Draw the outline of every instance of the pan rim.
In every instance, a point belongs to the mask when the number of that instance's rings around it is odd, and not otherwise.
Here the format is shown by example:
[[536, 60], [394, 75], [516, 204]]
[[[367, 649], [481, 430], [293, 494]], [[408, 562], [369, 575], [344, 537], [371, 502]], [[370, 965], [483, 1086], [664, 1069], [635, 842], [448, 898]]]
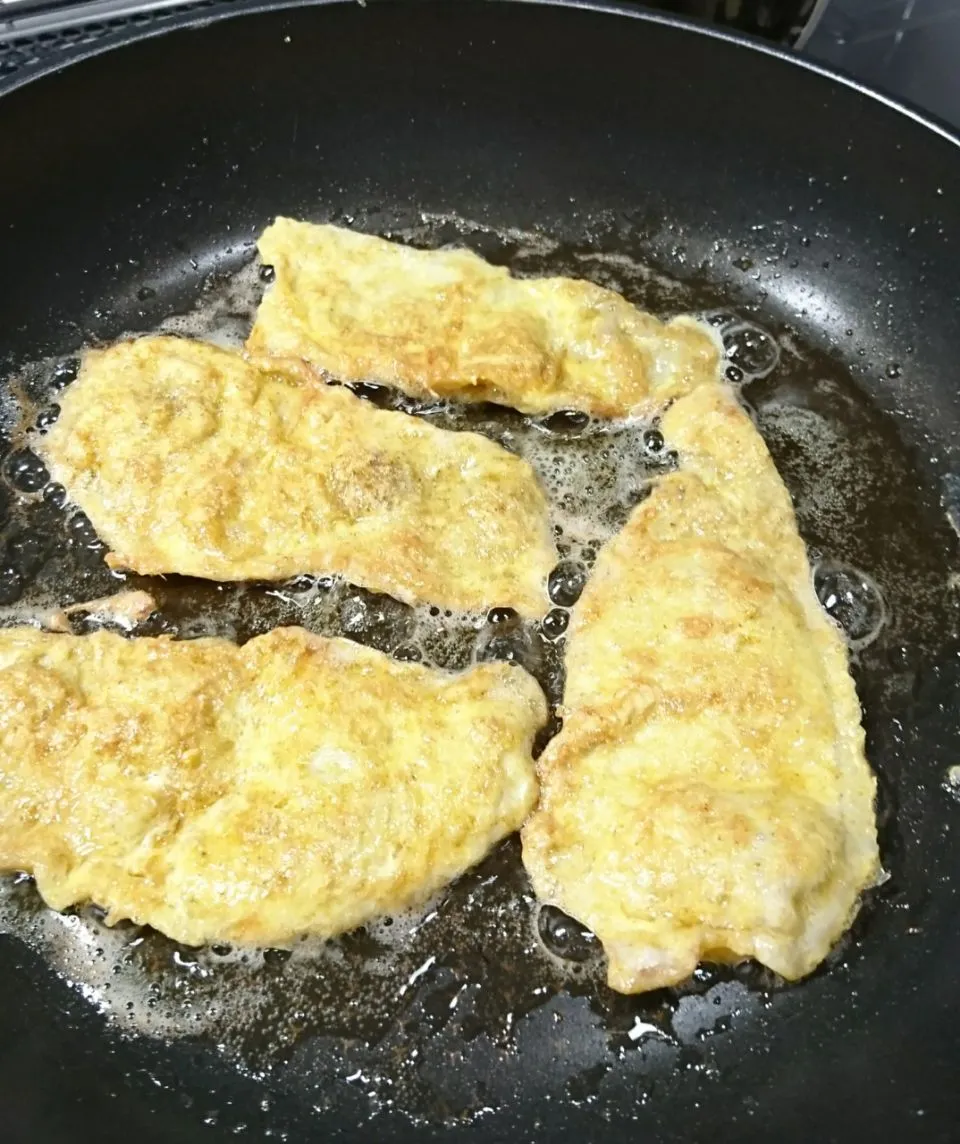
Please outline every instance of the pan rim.
[[[791, 80], [801, 88], [805, 85], [808, 96], [812, 93], [811, 104], [817, 99], [836, 100], [837, 106], [844, 105], [859, 109], [864, 118], [871, 118], [876, 126], [886, 123], [889, 128], [897, 128], [899, 124], [904, 135], [911, 139], [915, 149], [927, 153], [936, 151], [945, 168], [949, 159], [950, 170], [955, 171], [953, 156], [947, 149], [932, 141], [933, 137], [919, 133], [908, 122], [893, 119], [884, 111], [873, 111], [873, 105], [859, 101], [854, 95], [846, 96], [836, 87], [828, 82], [823, 84], [818, 80], [812, 78], [808, 81], [797, 72], [789, 72], [754, 55], [736, 54], [734, 48], [715, 47], [703, 40], [696, 40], [678, 33], [675, 41], [675, 33], [665, 28], [661, 32], [656, 25], [675, 23], [670, 20], [653, 20], [639, 25], [628, 34], [625, 25], [598, 17], [584, 16], [559, 16], [552, 21], [549, 13], [544, 13], [543, 26], [549, 29], [555, 24], [574, 38], [574, 29], [585, 26], [588, 32], [592, 31], [599, 43], [605, 35], [620, 28], [625, 34], [636, 37], [630, 43], [640, 50], [662, 42], [674, 46], [679, 56], [685, 50], [689, 52], [691, 58], [701, 58], [705, 63], [709, 60], [726, 61], [737, 66], [747, 66], [754, 65], [756, 72], [762, 75], [766, 68], [771, 87], [775, 87], [778, 76], [786, 86]], [[274, 41], [275, 48], [279, 48], [278, 57], [282, 52], [280, 42], [288, 24], [295, 33], [298, 28], [312, 29], [322, 37], [322, 29], [335, 24], [336, 19], [341, 17], [345, 20], [343, 27], [349, 34], [351, 29], [356, 33], [366, 26], [361, 17], [355, 21], [345, 13], [332, 12], [329, 19], [323, 14], [304, 13], [302, 18], [295, 9], [303, 5], [288, 2], [282, 6], [266, 3], [261, 1], [259, 5], [246, 4], [246, 10], [250, 11], [255, 8], [247, 22], [222, 31], [213, 31], [209, 37], [205, 35], [200, 39], [183, 35], [176, 37], [173, 41], [162, 46], [144, 47], [140, 59], [157, 63], [178, 58], [177, 52], [184, 53], [191, 58], [204, 54], [204, 49], [192, 45], [205, 45], [209, 48], [222, 40], [228, 48], [237, 43], [244, 44], [256, 38], [250, 34], [259, 28]], [[774, 1038], [781, 1039], [781, 1034], [787, 1050], [786, 1061], [779, 1067], [791, 1068], [788, 1063], [795, 1053], [799, 1054], [801, 1037], [793, 1038], [788, 1033], [788, 1024], [801, 1019], [809, 1026], [809, 1043], [820, 1047], [827, 1038], [835, 1040], [838, 1044], [836, 1051], [836, 1061], [843, 1061], [857, 1043], [857, 1035], [853, 1026], [854, 1016], [848, 1020], [842, 1015], [821, 1017], [826, 1000], [815, 993], [813, 1005], [800, 1001], [796, 1010], [790, 1007], [785, 1015], [781, 1012], [776, 1019], [778, 1023], [775, 1029], [760, 1034], [761, 1047], [755, 1048], [757, 1033], [751, 1034], [750, 1053], [751, 1060], [761, 1061], [761, 1053], [777, 1051], [768, 1047]], [[770, 1078], [770, 1089], [784, 1091], [785, 1095], [779, 1099], [774, 1095], [768, 1098], [764, 1096], [762, 1106], [758, 1101], [757, 1113], [758, 1119], [762, 1116], [771, 1128], [784, 1112], [789, 1126], [789, 1120], [800, 1121], [814, 1115], [819, 1103], [814, 1094], [804, 1090], [810, 1082], [816, 1083], [816, 1073], [812, 1073], [809, 1080], [805, 1076], [796, 1089], [791, 1090], [790, 1084], [782, 1080], [779, 1085], [774, 1082], [781, 1078]], [[515, 1103], [504, 1098], [496, 1109], [496, 1118], [491, 1118], [490, 1135], [499, 1139], [507, 1134], [512, 1121], [518, 1138], [530, 1131], [532, 1117], [547, 1109], [541, 1102], [540, 1094], [534, 1089], [534, 1097], [528, 1105], [521, 1105], [519, 1100]], [[100, 77], [114, 75], [126, 76], [135, 72], [137, 57], [131, 53], [116, 59], [92, 63], [92, 57], [100, 55], [99, 51], [88, 51], [81, 53], [81, 58], [91, 58], [91, 63], [88, 70], [84, 70], [61, 82], [60, 94], [73, 89], [72, 84], [78, 89], [84, 88], [88, 81], [94, 88], [101, 88]], [[362, 1115], [358, 1113], [352, 1123], [348, 1120], [340, 1122], [335, 1113], [315, 1121], [312, 1132], [329, 1132], [330, 1137], [341, 1134], [350, 1135], [353, 1130], [358, 1136], [374, 1140], [381, 1130], [385, 1138], [394, 1135], [393, 1116], [371, 1119], [364, 1125]], [[215, 1086], [223, 1090], [227, 1082], [223, 1082], [210, 1066], [208, 1071], [198, 1074], [196, 1081], [185, 1087], [200, 1107], [197, 1114], [190, 1115], [191, 1124], [184, 1123], [183, 1128], [199, 1128], [197, 1123], [210, 1107], [218, 1108], [228, 1101], [228, 1096], [214, 1095]], [[533, 39], [538, 38], [534, 30], [539, 24], [537, 16], [531, 12], [488, 12], [482, 9], [470, 13], [467, 29], [472, 23], [478, 30], [489, 25], [495, 29], [498, 25], [513, 26], [512, 15], [517, 17], [516, 23], [533, 34]], [[682, 1102], [684, 1091], [688, 1094], [692, 1091], [678, 1081], [674, 1082], [671, 1075], [667, 1098], [657, 1097], [653, 1112], [647, 1122], [647, 1130], [654, 1138], [660, 1134], [655, 1128], [656, 1121], [662, 1116], [669, 1124], [674, 1109], [679, 1113], [683, 1112]], [[151, 1097], [141, 1095], [141, 1089], [150, 1092], [152, 1078], [147, 1080], [141, 1076], [136, 1078], [136, 1084], [131, 1076], [138, 1062], [132, 1053], [128, 1054], [126, 1044], [122, 1048], [123, 1056], [117, 1055], [117, 1062], [130, 1089], [137, 1097], [135, 1109], [142, 1116], [141, 1109], [150, 1109]], [[885, 953], [885, 945], [881, 945], [874, 951], [880, 955], [877, 959], [863, 955], [862, 959], [869, 968], [869, 975], [878, 979], [878, 990], [883, 983], [884, 991], [891, 982], [895, 985], [896, 975], [888, 975], [887, 965], [891, 967], [909, 964], [897, 950], [889, 954]], [[159, 1111], [166, 1108], [168, 1101], [167, 1092], [173, 1086], [169, 1079], [177, 1065], [184, 1058], [168, 1056], [164, 1053], [156, 1072], [166, 1083], [158, 1086], [155, 1108]], [[579, 1123], [581, 1132], [589, 1139], [592, 1135], [588, 1123], [593, 1120], [594, 1130], [604, 1125], [600, 1118], [577, 1113], [565, 1097], [559, 1103], [560, 1117], [570, 1117], [571, 1128]], [[33, 93], [33, 104], [28, 93], [21, 103], [11, 104], [9, 110], [13, 113], [17, 107], [24, 113], [24, 118], [32, 120], [33, 116], [27, 111], [36, 105], [37, 96], [41, 97], [40, 104], [46, 105], [46, 92], [59, 93], [52, 80], [47, 87]], [[113, 1047], [120, 1039], [114, 1029], [98, 1029], [98, 1041], [89, 1043], [94, 1044], [97, 1055], [106, 1050], [105, 1056], [113, 1053]], [[422, 13], [427, 28], [436, 27], [441, 29], [448, 26], [447, 17], [455, 14], [439, 11], [429, 10]], [[279, 1085], [269, 1080], [268, 1083], [255, 1082], [260, 1090], [252, 1089], [256, 1095], [250, 1104], [262, 1094], [269, 1095], [277, 1105], [281, 1105]], [[718, 1135], [726, 1136], [726, 1130], [732, 1135], [739, 1129], [746, 1135], [753, 1135], [749, 1128], [750, 1122], [745, 1116], [752, 1115], [752, 1111], [735, 1118], [729, 1128]], [[555, 5], [562, 7], [601, 8], [618, 12], [622, 6], [616, 3], [600, 5], [589, 2], [572, 2]], [[898, 1086], [898, 1091], [912, 1099], [922, 1095], [926, 1098], [919, 1085], [901, 1081]], [[483, 50], [478, 50], [475, 62], [481, 71], [487, 70], [482, 61], [489, 52], [490, 34], [477, 38], [483, 46]], [[386, 26], [399, 28], [403, 26], [399, 20], [395, 24], [393, 18], [381, 12], [387, 19], [373, 20], [369, 26], [373, 30]], [[278, 18], [257, 20], [257, 12], [278, 8]], [[929, 956], [935, 942], [939, 940], [932, 931], [932, 936], [923, 938], [923, 947]], [[625, 1116], [614, 1115], [614, 1132], [616, 1132], [616, 1122], [620, 1119], [622, 1126], [619, 1130], [629, 1134], [630, 1129]], [[721, 1072], [721, 1083], [728, 1084], [734, 1080], [738, 1070], [735, 1065], [725, 1077]], [[415, 26], [421, 13], [412, 9], [407, 12], [407, 23]], [[288, 1115], [285, 1110], [277, 1113], [283, 1128], [288, 1126], [282, 1122], [289, 1116], [292, 1125], [295, 1114], [292, 1108]], [[683, 1116], [682, 1120], [678, 1117], [681, 1125], [685, 1120], [689, 1130], [698, 1131], [695, 1119]], [[938, 966], [927, 978], [928, 982], [943, 982]], [[141, 1047], [138, 1043], [137, 1054], [153, 1053], [154, 1046]], [[621, 1084], [630, 1084], [629, 1074], [621, 1080], [614, 1074], [618, 1089]], [[427, 1134], [443, 1130], [437, 1123], [427, 1127]], [[232, 1123], [241, 1116], [239, 1100], [237, 1113], [228, 1113]], [[7, 122], [16, 122], [22, 117], [19, 113], [8, 116]], [[892, 1006], [885, 1015], [886, 1021], [898, 1011]], [[732, 1050], [740, 1051], [738, 1043], [741, 1037], [737, 1033], [737, 1040], [732, 1042]], [[566, 1136], [567, 1132], [556, 1122], [558, 1135]], [[484, 1122], [478, 1119], [477, 1126], [482, 1136]], [[716, 75], [720, 75], [725, 65], [721, 63], [716, 69]], [[133, 36], [123, 42], [136, 42], [141, 37]], [[525, 1096], [527, 1085], [532, 1082], [526, 1078], [523, 1082]], [[868, 1066], [864, 1066], [863, 1075], [869, 1077]], [[628, 61], [633, 53], [627, 52], [623, 57]], [[759, 1062], [755, 1067], [757, 1076], [761, 1069]], [[709, 90], [701, 84], [697, 83], [701, 91]], [[61, 66], [68, 67], [70, 62], [63, 60]], [[810, 201], [818, 191], [810, 191]], [[312, 38], [301, 34], [301, 41]], [[245, 1077], [243, 1081], [245, 1088], [250, 1084]], [[460, 27], [459, 21], [452, 21], [453, 26]], [[205, 26], [205, 22], [195, 22], [196, 26]], [[56, 1017], [56, 1009], [51, 1005], [52, 1014]], [[774, 1072], [775, 1067], [771, 1061], [770, 1073]], [[87, 1010], [83, 1010], [85, 1028]], [[707, 1126], [701, 1121], [699, 1131]], [[205, 15], [216, 10], [207, 8]], [[55, 999], [59, 1000], [59, 994], [51, 994]], [[186, 1121], [187, 1117], [183, 1116], [176, 1119]], [[0, 120], [2, 120], [2, 105], [0, 105]], [[667, 1131], [679, 1131], [679, 1126]], [[634, 101], [627, 98], [627, 106]], [[127, 55], [132, 66], [127, 66]], [[924, 987], [925, 983], [922, 979], [919, 986]], [[912, 1041], [911, 1037], [904, 1038], [907, 1042]], [[763, 1095], [754, 1091], [753, 1096]], [[921, 1011], [926, 1006], [917, 1006]], [[307, 46], [301, 42], [301, 49]], [[255, 1108], [251, 1107], [250, 1111], [255, 1113]], [[654, 53], [650, 53], [652, 63]], [[60, 71], [58, 67], [50, 71]], [[880, 996], [874, 992], [870, 996]], [[218, 1137], [221, 1131], [215, 1130]], [[862, 1005], [859, 1012], [864, 1013]], [[528, 1120], [527, 1106], [530, 1110]], [[393, 15], [402, 16], [402, 12]], [[829, 999], [834, 994], [827, 994]], [[75, 1019], [72, 1024], [79, 1024]], [[526, 1121], [526, 1129], [522, 1121]], [[304, 1135], [308, 1134], [304, 1127]], [[488, 21], [489, 16], [495, 17]], [[695, 109], [691, 114], [696, 115]]]
[[[578, 10], [668, 27], [770, 57], [800, 70], [828, 80], [913, 121], [960, 150], [960, 131], [934, 115], [906, 100], [898, 99], [842, 70], [808, 58], [752, 35], [618, 0], [483, 0], [483, 3]], [[209, 9], [187, 9], [179, 13], [165, 13], [162, 26], [136, 24], [116, 29], [93, 42], [63, 49], [58, 55], [0, 81], [0, 97], [22, 90], [37, 81], [67, 69], [74, 64], [95, 58], [131, 44], [161, 37], [171, 32], [191, 29], [198, 30], [226, 20], [272, 12], [291, 12], [306, 8], [379, 5], [386, 0], [230, 0], [228, 5], [213, 11]], [[415, 0], [416, 4], [449, 3], [453, 0]], [[10, 44], [30, 43], [29, 35], [20, 40], [11, 38]]]

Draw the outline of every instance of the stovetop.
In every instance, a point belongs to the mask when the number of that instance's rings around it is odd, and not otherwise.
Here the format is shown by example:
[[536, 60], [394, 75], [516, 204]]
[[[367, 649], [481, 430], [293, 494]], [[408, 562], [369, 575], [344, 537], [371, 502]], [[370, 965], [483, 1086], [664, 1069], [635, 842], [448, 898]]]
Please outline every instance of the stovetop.
[[[651, 0], [650, 6], [759, 36], [841, 69], [891, 95], [907, 101], [960, 128], [960, 0]], [[132, 22], [162, 25], [186, 9], [226, 10], [233, 0], [0, 0], [0, 77], [29, 68], [75, 44], [95, 41]]]
[[799, 44], [801, 50], [925, 110], [960, 129], [960, 0], [825, 0], [813, 16]]

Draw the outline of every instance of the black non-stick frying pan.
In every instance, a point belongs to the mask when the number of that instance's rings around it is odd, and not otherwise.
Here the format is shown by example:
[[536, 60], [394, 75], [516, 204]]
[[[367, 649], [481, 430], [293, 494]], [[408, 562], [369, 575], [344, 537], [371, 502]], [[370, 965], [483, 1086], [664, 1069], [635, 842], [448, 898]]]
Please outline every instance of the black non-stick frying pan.
[[[511, 842], [451, 891], [428, 926], [391, 944], [381, 930], [354, 934], [311, 962], [188, 951], [140, 930], [108, 934], [89, 910], [51, 924], [26, 882], [5, 885], [0, 960], [0, 1138], [11, 1144], [250, 1140], [690, 1140], [953, 1141], [959, 1138], [960, 806], [946, 778], [958, 755], [957, 525], [960, 496], [960, 146], [946, 131], [837, 77], [768, 49], [659, 17], [604, 7], [461, 2], [233, 6], [233, 18], [185, 15], [173, 31], [61, 61], [0, 99], [0, 372], [23, 408], [46, 415], [78, 349], [204, 304], [225, 322], [243, 323], [252, 292], [226, 280], [253, 260], [252, 238], [275, 213], [331, 219], [429, 244], [459, 240], [520, 271], [597, 273], [652, 309], [732, 310], [780, 341], [780, 367], [743, 391], [794, 495], [807, 544], [834, 571], [847, 623], [885, 603], [881, 634], [854, 656], [871, 760], [881, 779], [881, 839], [889, 880], [870, 897], [852, 933], [814, 978], [788, 988], [755, 970], [703, 970], [684, 988], [632, 999], [611, 994], [590, 970], [590, 941], [537, 914]], [[0, 601], [88, 598], [111, 586], [91, 531], [50, 492], [6, 419]], [[216, 609], [215, 589], [173, 580], [154, 587], [182, 634]], [[235, 633], [297, 617], [296, 607], [255, 587], [229, 606]], [[761, 334], [733, 348], [748, 371]], [[542, 952], [536, 928], [550, 929], [556, 958]]]

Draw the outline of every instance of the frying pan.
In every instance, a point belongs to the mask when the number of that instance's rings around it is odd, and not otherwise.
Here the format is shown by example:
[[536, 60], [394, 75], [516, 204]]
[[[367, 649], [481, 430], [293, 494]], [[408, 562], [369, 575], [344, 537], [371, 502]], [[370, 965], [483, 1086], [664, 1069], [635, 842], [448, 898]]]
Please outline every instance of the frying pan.
[[[886, 602], [884, 628], [854, 659], [872, 763], [878, 772], [885, 884], [870, 896], [852, 933], [813, 978], [788, 988], [759, 972], [704, 969], [684, 988], [626, 999], [544, 957], [530, 928], [540, 924], [511, 842], [441, 902], [435, 932], [414, 934], [384, 961], [372, 933], [351, 934], [337, 956], [298, 970], [280, 960], [223, 969], [226, 988], [260, 974], [259, 1002], [222, 1037], [215, 1021], [168, 1037], [138, 1031], [153, 1011], [201, 1004], [211, 970], [155, 936], [124, 934], [154, 994], [103, 1013], [106, 995], [76, 958], [67, 965], [15, 935], [0, 937], [0, 1097], [6, 1142], [285, 1140], [758, 1140], [957, 1140], [960, 807], [944, 778], [958, 758], [957, 490], [960, 461], [958, 254], [960, 242], [960, 148], [946, 130], [835, 75], [754, 43], [612, 5], [458, 3], [236, 5], [179, 16], [159, 36], [127, 31], [47, 65], [0, 99], [1, 375], [41, 405], [70, 374], [66, 361], [84, 344], [146, 328], [212, 294], [231, 305], [228, 277], [253, 260], [252, 238], [275, 213], [335, 220], [432, 244], [457, 240], [528, 271], [582, 268], [599, 252], [620, 256], [620, 287], [653, 309], [735, 310], [780, 340], [780, 369], [743, 389], [793, 494], [812, 554], [867, 572]], [[30, 476], [4, 460], [4, 584], [79, 599], [111, 586], [84, 522], [68, 524], [56, 497], [17, 500]], [[173, 613], [204, 605], [202, 585], [158, 585]], [[529, 255], [531, 232], [556, 240]], [[22, 910], [43, 917], [24, 884]], [[80, 910], [71, 924], [97, 925]]]

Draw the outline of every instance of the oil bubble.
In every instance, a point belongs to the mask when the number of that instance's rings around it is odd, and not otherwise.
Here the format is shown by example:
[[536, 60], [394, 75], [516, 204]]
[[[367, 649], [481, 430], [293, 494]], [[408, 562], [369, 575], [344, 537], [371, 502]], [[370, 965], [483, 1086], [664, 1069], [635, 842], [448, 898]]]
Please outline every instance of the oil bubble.
[[545, 638], [552, 641], [559, 639], [566, 631], [569, 621], [569, 614], [563, 609], [557, 608], [550, 611], [541, 622], [541, 630]]
[[292, 594], [303, 594], [312, 592], [318, 586], [318, 582], [315, 577], [308, 575], [303, 575], [293, 578], [284, 585]]
[[390, 388], [382, 384], [367, 382], [351, 382], [346, 385], [347, 389], [357, 396], [381, 408], [390, 407], [393, 402], [394, 393]]
[[416, 663], [422, 661], [423, 657], [422, 653], [417, 647], [410, 645], [402, 645], [394, 650], [393, 657], [399, 661]]
[[548, 952], [563, 960], [582, 964], [597, 957], [600, 952], [600, 944], [597, 938], [590, 930], [555, 906], [545, 904], [540, 907], [537, 917], [537, 931], [539, 939]]
[[40, 411], [37, 417], [36, 424], [36, 428], [40, 433], [44, 433], [55, 423], [59, 416], [61, 411], [60, 406], [56, 404], [50, 404]]
[[535, 675], [539, 669], [542, 657], [542, 649], [539, 638], [522, 626], [508, 627], [506, 631], [497, 625], [487, 625], [481, 632], [476, 643], [475, 658], [477, 662], [499, 660], [518, 664]]
[[548, 583], [548, 591], [551, 601], [559, 607], [571, 607], [576, 603], [583, 589], [586, 577], [582, 567], [572, 562], [565, 562], [560, 564], [551, 572]]
[[852, 566], [832, 559], [822, 559], [813, 570], [814, 589], [821, 604], [829, 616], [842, 628], [852, 649], [863, 648], [875, 640], [886, 620], [886, 606], [878, 585], [867, 574]]
[[23, 449], [10, 455], [7, 461], [6, 470], [9, 482], [16, 488], [24, 492], [36, 492], [42, 489], [49, 481], [49, 473], [41, 459], [29, 449]]
[[96, 551], [102, 550], [104, 546], [100, 540], [89, 518], [81, 510], [73, 514], [68, 522], [68, 528], [71, 544], [76, 547]]
[[6, 556], [11, 566], [24, 577], [31, 576], [43, 565], [47, 558], [49, 539], [32, 532], [25, 531], [17, 534], [10, 538], [7, 543]]
[[758, 379], [768, 376], [778, 365], [780, 357], [780, 349], [774, 338], [764, 330], [750, 323], [739, 322], [725, 328], [723, 332], [723, 342], [728, 363], [742, 371], [745, 378]]
[[662, 432], [658, 429], [653, 428], [644, 432], [643, 437], [643, 446], [646, 453], [657, 456], [661, 454], [665, 446], [665, 440]]
[[549, 433], [567, 436], [582, 434], [588, 427], [591, 419], [587, 413], [574, 410], [562, 410], [551, 414], [535, 424], [543, 430]]
[[55, 391], [63, 388], [76, 379], [80, 366], [80, 359], [73, 357], [65, 359], [56, 365], [51, 375], [51, 388]]

